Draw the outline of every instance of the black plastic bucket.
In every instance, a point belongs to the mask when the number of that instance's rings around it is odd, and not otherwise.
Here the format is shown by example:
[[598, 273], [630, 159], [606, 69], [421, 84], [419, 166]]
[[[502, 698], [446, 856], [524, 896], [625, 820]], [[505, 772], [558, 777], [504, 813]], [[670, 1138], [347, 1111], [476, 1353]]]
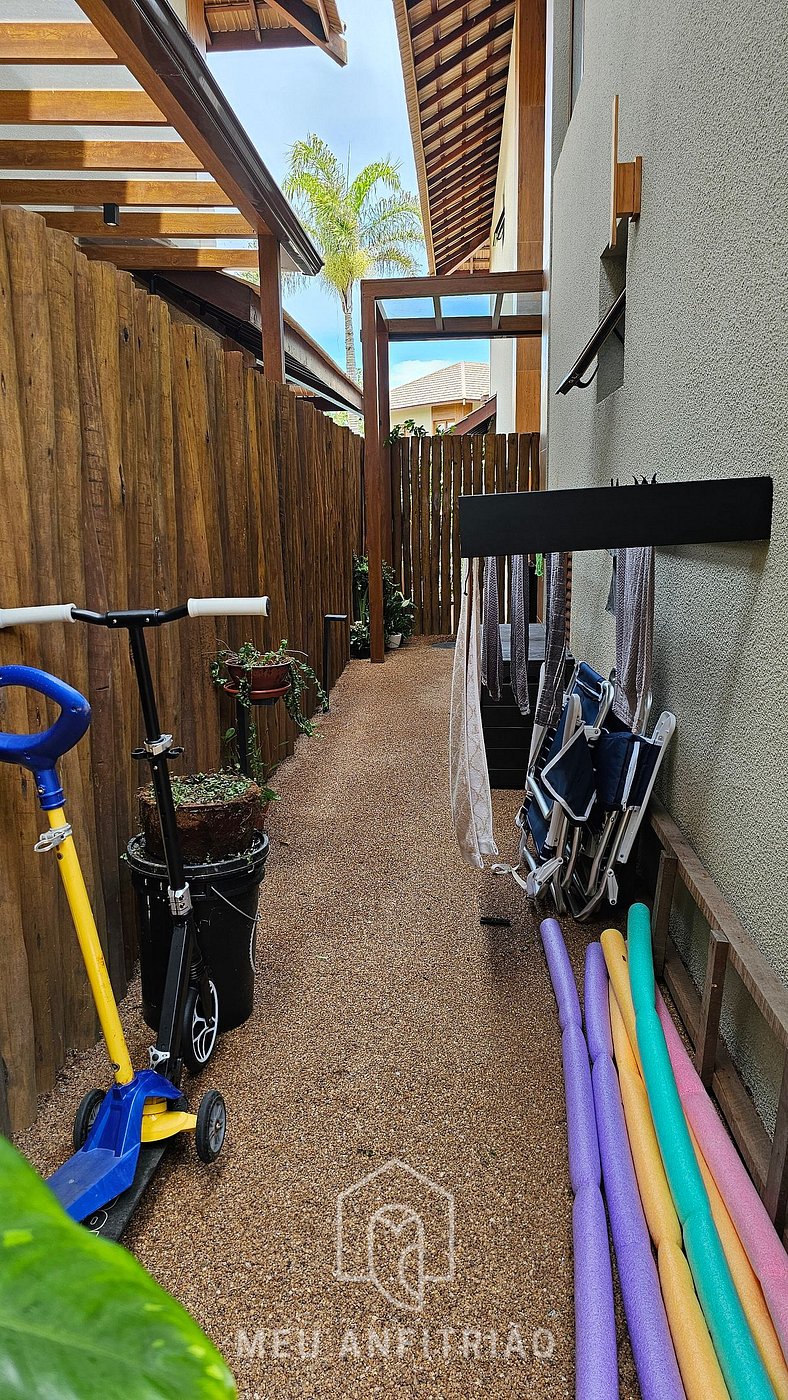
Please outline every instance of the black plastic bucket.
[[[188, 865], [184, 868], [191, 892], [198, 944], [218, 991], [220, 1032], [230, 1030], [246, 1021], [252, 1013], [259, 886], [263, 878], [269, 847], [268, 838], [260, 833], [247, 853], [210, 864]], [[152, 1030], [158, 1030], [171, 941], [172, 921], [168, 897], [168, 876], [164, 864], [150, 860], [145, 854], [144, 840], [140, 834], [128, 842], [127, 857], [137, 897], [143, 1016]]]

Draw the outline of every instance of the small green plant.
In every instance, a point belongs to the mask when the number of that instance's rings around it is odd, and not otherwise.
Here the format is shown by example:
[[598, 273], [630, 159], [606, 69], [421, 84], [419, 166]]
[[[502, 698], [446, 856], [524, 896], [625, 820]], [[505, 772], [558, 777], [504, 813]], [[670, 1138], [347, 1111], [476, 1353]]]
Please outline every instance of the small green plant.
[[[315, 688], [318, 703], [322, 711], [328, 711], [328, 699], [313, 670], [303, 658], [305, 654], [289, 650], [288, 640], [283, 638], [277, 649], [261, 653], [252, 641], [245, 642], [235, 651], [222, 645], [211, 665], [211, 678], [218, 687], [224, 689], [231, 685], [236, 693], [235, 697], [244, 708], [251, 709], [251, 673], [254, 668], [285, 665], [289, 668], [290, 684], [283, 698], [288, 713], [300, 732], [310, 737], [315, 731], [315, 722], [303, 713], [302, 697], [312, 684]], [[229, 675], [228, 666], [242, 667], [242, 676], [236, 680]]]
[[[428, 438], [429, 434], [427, 430], [423, 425], [417, 424], [413, 418], [405, 420], [402, 424], [393, 424], [389, 433], [384, 440], [384, 445], [390, 445], [408, 436], [420, 439]], [[443, 430], [438, 429], [439, 434]]]
[[[384, 632], [386, 636], [401, 633], [403, 642], [412, 635], [415, 604], [412, 599], [407, 599], [397, 586], [395, 574], [391, 565], [384, 560], [382, 567], [383, 588]], [[367, 556], [354, 556], [354, 575], [353, 582], [355, 619], [350, 628], [351, 648], [354, 655], [363, 656], [369, 653], [370, 640], [369, 619], [369, 565]]]
[[[261, 751], [254, 721], [250, 716], [247, 732], [248, 736], [247, 752], [252, 779], [261, 789], [261, 799], [264, 804], [269, 804], [280, 800], [280, 796], [270, 784], [278, 765], [267, 762]], [[222, 736], [222, 743], [230, 768], [236, 772], [240, 771], [240, 759], [237, 730], [234, 726], [227, 729]]]

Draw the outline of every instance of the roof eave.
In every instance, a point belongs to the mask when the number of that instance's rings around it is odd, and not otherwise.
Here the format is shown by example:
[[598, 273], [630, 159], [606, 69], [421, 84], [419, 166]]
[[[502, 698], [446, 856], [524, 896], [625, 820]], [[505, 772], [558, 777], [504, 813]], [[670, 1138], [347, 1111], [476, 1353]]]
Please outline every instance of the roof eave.
[[425, 240], [429, 274], [434, 275], [436, 270], [431, 221], [431, 213], [416, 80], [414, 58], [405, 0], [393, 0], [394, 11], [403, 73], [407, 112], [412, 141]]

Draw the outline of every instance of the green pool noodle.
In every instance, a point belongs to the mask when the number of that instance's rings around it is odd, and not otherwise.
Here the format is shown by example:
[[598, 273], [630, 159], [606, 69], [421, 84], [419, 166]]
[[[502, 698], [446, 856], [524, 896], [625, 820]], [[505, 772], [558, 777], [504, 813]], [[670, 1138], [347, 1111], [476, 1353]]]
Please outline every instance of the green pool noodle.
[[708, 1197], [696, 1160], [672, 1070], [664, 1034], [655, 1006], [655, 991], [649, 910], [642, 903], [631, 906], [628, 918], [628, 962], [636, 1020], [637, 1038], [655, 1129], [668, 1181], [682, 1228], [685, 1249], [699, 1299], [732, 1400], [776, 1400], [775, 1394], [752, 1336], [711, 1215]]

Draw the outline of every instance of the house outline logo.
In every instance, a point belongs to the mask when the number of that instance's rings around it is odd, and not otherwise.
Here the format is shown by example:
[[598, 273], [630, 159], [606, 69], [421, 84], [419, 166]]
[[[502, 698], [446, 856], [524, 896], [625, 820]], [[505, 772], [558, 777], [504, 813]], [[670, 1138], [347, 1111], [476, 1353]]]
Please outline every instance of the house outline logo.
[[[340, 1192], [336, 1199], [336, 1247], [335, 1278], [342, 1283], [372, 1283], [393, 1306], [404, 1311], [421, 1312], [424, 1306], [427, 1283], [452, 1283], [456, 1275], [455, 1246], [455, 1204], [452, 1192], [400, 1159], [392, 1158]], [[376, 1258], [381, 1238], [400, 1250], [394, 1285], [380, 1276]], [[387, 1192], [385, 1188], [389, 1182], [393, 1185], [411, 1184], [415, 1194], [424, 1197], [429, 1210], [417, 1209], [401, 1189]], [[362, 1210], [355, 1222], [356, 1251], [347, 1237], [354, 1232], [349, 1209], [362, 1199], [366, 1192], [370, 1197], [368, 1213]], [[405, 1182], [394, 1183], [398, 1174], [405, 1178]], [[364, 1268], [357, 1267], [363, 1258]]]

